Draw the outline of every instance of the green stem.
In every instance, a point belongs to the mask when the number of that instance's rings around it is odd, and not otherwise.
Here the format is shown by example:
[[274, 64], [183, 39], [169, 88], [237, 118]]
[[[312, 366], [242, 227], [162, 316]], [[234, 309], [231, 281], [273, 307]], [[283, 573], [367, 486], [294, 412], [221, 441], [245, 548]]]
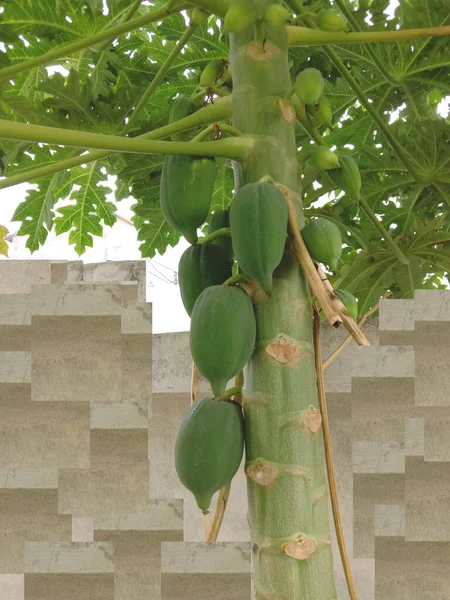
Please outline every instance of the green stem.
[[226, 390], [224, 393], [217, 397], [217, 399], [221, 401], [225, 401], [232, 397], [233, 396], [241, 393], [243, 388], [239, 386], [235, 386]]
[[360, 195], [358, 198], [358, 202], [364, 212], [373, 224], [377, 230], [384, 239], [400, 262], [405, 265], [409, 265], [409, 261], [404, 254], [397, 245], [393, 238], [385, 228], [383, 224], [379, 221], [369, 205], [364, 198]]
[[289, 47], [331, 44], [347, 44], [362, 43], [385, 42], [392, 42], [404, 40], [412, 40], [420, 38], [442, 36], [450, 35], [450, 26], [445, 26], [433, 28], [399, 30], [389, 31], [357, 32], [346, 33], [344, 32], [329, 32], [307, 27], [287, 26], [288, 43]]
[[203, 130], [199, 132], [197, 136], [196, 136], [190, 140], [191, 144], [193, 142], [199, 142], [204, 140], [210, 135], [215, 132], [215, 124], [210, 124]]
[[267, 182], [272, 184], [276, 184], [275, 180], [270, 176], [268, 175], [263, 175], [259, 180], [259, 182]]
[[[139, 136], [133, 139], [137, 140], [154, 139], [160, 139], [213, 122], [231, 117], [231, 97], [223, 100], [219, 100], [200, 109], [191, 115], [180, 120]], [[106, 158], [114, 153], [108, 151], [99, 150], [53, 163], [42, 167], [35, 168], [13, 176], [0, 180], [0, 189], [4, 189], [22, 183], [28, 182], [65, 170], [94, 161]]]
[[231, 228], [227, 227], [226, 227], [218, 229], [209, 235], [202, 238], [199, 238], [197, 243], [201, 244], [206, 243], [210, 243], [217, 239], [217, 238], [225, 236], [231, 236]]
[[411, 266], [409, 263], [407, 266], [410, 285], [412, 297], [413, 299], [415, 295], [415, 288], [412, 271]]
[[235, 137], [242, 137], [243, 133], [237, 129], [229, 125], [222, 123], [216, 123], [210, 125], [202, 131], [190, 141], [193, 142], [202, 141], [210, 135], [218, 130], [223, 133], [227, 133]]
[[157, 141], [135, 138], [131, 138], [64, 129], [0, 120], [0, 139], [18, 140], [30, 142], [53, 144], [71, 147], [96, 148], [104, 150], [146, 154], [173, 154], [197, 156], [218, 156], [238, 160], [243, 160], [254, 143], [250, 138], [229, 138], [212, 142], [179, 142]]
[[304, 105], [299, 99], [296, 95], [292, 95], [291, 101], [296, 113], [296, 117], [299, 123], [314, 142], [319, 145], [324, 145], [323, 139], [320, 133], [311, 121], [307, 113]]
[[43, 65], [51, 63], [70, 54], [80, 51], [105, 41], [119, 36], [135, 29], [163, 19], [168, 16], [174, 13], [179, 12], [187, 7], [187, 3], [171, 6], [172, 7], [165, 6], [159, 9], [152, 11], [145, 15], [107, 29], [96, 34], [76, 41], [61, 45], [37, 57], [26, 60], [0, 70], [0, 81], [13, 78], [18, 74], [24, 71]]
[[411, 162], [409, 157], [390, 130], [389, 127], [368, 100], [363, 90], [351, 75], [346, 66], [334, 50], [330, 46], [325, 46], [324, 51], [336, 67], [342, 76], [348, 83], [355, 93], [360, 102], [373, 119], [384, 136], [406, 168], [416, 181], [420, 182], [422, 178], [417, 170]]
[[235, 137], [241, 137], [244, 135], [242, 131], [230, 125], [223, 123], [221, 123], [220, 125], [219, 123], [219, 127], [222, 132], [227, 133]]
[[[363, 46], [366, 51], [370, 56], [372, 60], [377, 67], [384, 78], [388, 82], [392, 85], [398, 85], [398, 83], [395, 79], [385, 68], [383, 64], [378, 57], [372, 46], [368, 44]], [[351, 26], [354, 31], [358, 32], [362, 31], [357, 20], [354, 17], [352, 13], [349, 9], [346, 3], [342, 0], [335, 0], [336, 5], [337, 5]]]
[[128, 122], [124, 128], [122, 135], [124, 135], [130, 131], [141, 111], [155, 91], [165, 75], [182, 51], [184, 47], [197, 29], [197, 25], [189, 25], [182, 35], [180, 39], [169, 54], [143, 95], [130, 117]]
[[[256, 350], [246, 369], [245, 418], [248, 515], [251, 533], [254, 582], [257, 600], [331, 600], [336, 598], [330, 542], [326, 478], [320, 426], [313, 433], [305, 423], [317, 417], [319, 404], [312, 338], [312, 306], [305, 277], [287, 246], [284, 258], [275, 271], [271, 294], [254, 305], [257, 328]], [[265, 46], [254, 41], [253, 28], [230, 36], [230, 60], [233, 77], [233, 123], [246, 134], [264, 136], [265, 144], [256, 144], [247, 161], [235, 170], [236, 189], [267, 175], [288, 188], [301, 194], [301, 182], [297, 159], [294, 119], [286, 119], [284, 98], [291, 88], [286, 28], [268, 28]], [[300, 201], [295, 193], [292, 197], [301, 227], [304, 222]], [[261, 12], [271, 0], [262, 0]]]
[[262, 43], [265, 37], [265, 28], [264, 23], [259, 18], [254, 24], [254, 40]]
[[223, 285], [232, 286], [232, 285], [236, 285], [240, 283], [244, 283], [250, 281], [250, 277], [244, 274], [236, 274], [231, 277], [224, 282]]

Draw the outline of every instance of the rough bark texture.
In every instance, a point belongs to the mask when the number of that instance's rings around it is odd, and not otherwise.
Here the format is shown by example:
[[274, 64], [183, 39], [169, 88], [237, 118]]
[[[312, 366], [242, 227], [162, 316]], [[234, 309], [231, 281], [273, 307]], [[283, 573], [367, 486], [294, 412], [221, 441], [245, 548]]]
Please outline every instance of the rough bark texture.
[[[326, 479], [312, 340], [312, 311], [306, 281], [288, 248], [282, 263], [275, 273], [273, 291], [270, 297], [256, 305], [258, 333], [256, 353], [247, 368], [245, 391], [246, 445], [246, 465], [256, 596], [257, 600], [336, 600], [330, 542]], [[301, 221], [300, 182], [295, 143], [295, 116], [288, 103], [282, 99], [291, 86], [286, 39], [281, 29], [265, 28], [265, 43], [256, 40], [253, 28], [231, 37], [230, 61], [233, 79], [233, 124], [245, 133], [265, 137], [243, 168], [235, 168], [237, 186], [257, 180], [266, 174], [296, 192], [291, 194]]]

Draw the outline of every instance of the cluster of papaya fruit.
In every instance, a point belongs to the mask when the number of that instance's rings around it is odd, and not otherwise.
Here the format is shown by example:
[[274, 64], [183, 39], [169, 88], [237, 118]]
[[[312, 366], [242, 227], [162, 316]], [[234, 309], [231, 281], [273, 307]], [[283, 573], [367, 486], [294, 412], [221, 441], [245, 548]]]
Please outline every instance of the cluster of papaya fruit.
[[[244, 448], [244, 424], [241, 406], [232, 400], [232, 393], [226, 389], [229, 381], [240, 373], [252, 356], [256, 341], [256, 321], [252, 301], [246, 291], [237, 285], [236, 272], [253, 281], [269, 296], [273, 286], [273, 274], [284, 255], [288, 233], [288, 211], [284, 195], [270, 177], [246, 184], [237, 191], [229, 208], [216, 211], [210, 216], [207, 239], [199, 239], [197, 232], [209, 217], [217, 171], [214, 158], [170, 155], [165, 158], [161, 173], [160, 196], [161, 209], [168, 224], [184, 236], [190, 245], [181, 256], [178, 273], [182, 302], [191, 319], [190, 346], [193, 359], [199, 371], [209, 382], [213, 396], [195, 402], [184, 418], [179, 430], [175, 450], [176, 469], [180, 480], [193, 494], [200, 509], [207, 511], [214, 493], [229, 483], [239, 468]], [[312, 259], [332, 269], [336, 268], [342, 249], [341, 235], [336, 225], [323, 217], [310, 220], [302, 230], [302, 236]], [[341, 189], [354, 195], [359, 193], [360, 183], [359, 168], [349, 155], [339, 155], [339, 165], [330, 172]], [[321, 97], [323, 86], [312, 68], [297, 77], [295, 91], [302, 102], [315, 106]], [[178, 120], [192, 113], [197, 108], [191, 99], [180, 96], [172, 106], [170, 121]], [[356, 298], [343, 290], [334, 290], [354, 319], [358, 316]], [[217, 79], [219, 65], [213, 62], [202, 82], [203, 87]], [[176, 141], [189, 139], [184, 132], [172, 137]], [[314, 90], [314, 81], [321, 91]]]
[[[288, 227], [288, 212], [284, 196], [277, 186], [266, 181], [245, 184], [235, 195], [230, 209], [215, 211], [210, 220], [208, 235], [220, 230], [225, 233], [206, 243], [197, 239], [197, 230], [207, 218], [214, 188], [215, 164], [212, 159], [172, 156], [164, 162], [161, 179], [161, 208], [169, 224], [185, 236], [191, 244], [183, 254], [179, 264], [179, 282], [182, 301], [191, 319], [190, 346], [193, 359], [201, 374], [209, 381], [214, 397], [204, 398], [193, 405], [184, 418], [177, 437], [175, 451], [176, 469], [180, 480], [193, 494], [202, 511], [208, 510], [213, 494], [232, 480], [241, 462], [244, 448], [244, 425], [241, 406], [231, 400], [226, 391], [227, 383], [243, 369], [254, 351], [256, 336], [256, 323], [252, 301], [245, 291], [232, 283], [232, 265], [236, 259], [239, 269], [268, 294], [273, 287], [273, 272], [282, 260], [286, 244]], [[340, 256], [342, 243], [339, 231], [335, 225], [326, 219], [313, 219], [302, 229], [303, 237], [313, 259], [334, 268]], [[356, 300], [343, 291], [336, 292], [355, 318]]]
[[[281, 27], [292, 21], [292, 17], [289, 11], [280, 4], [273, 3], [268, 5], [262, 13], [258, 10], [258, 6], [250, 0], [234, 0], [231, 4], [226, 13], [223, 26], [223, 32], [225, 35], [231, 33], [238, 33], [246, 29], [253, 24], [258, 23], [272, 27]], [[314, 21], [317, 27], [323, 31], [336, 32], [344, 32], [348, 31], [347, 23], [340, 15], [331, 10], [323, 10], [318, 13], [312, 13], [308, 14], [309, 18]]]

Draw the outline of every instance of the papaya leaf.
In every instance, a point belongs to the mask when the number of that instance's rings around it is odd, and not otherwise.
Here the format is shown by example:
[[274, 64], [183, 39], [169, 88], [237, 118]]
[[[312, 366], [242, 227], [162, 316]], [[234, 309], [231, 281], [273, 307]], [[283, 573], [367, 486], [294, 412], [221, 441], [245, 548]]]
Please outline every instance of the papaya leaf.
[[0, 255], [2, 255], [6, 257], [8, 257], [8, 246], [6, 240], [4, 239], [5, 237], [9, 232], [7, 228], [1, 225], [0, 226]]
[[101, 236], [103, 232], [103, 224], [111, 226], [117, 221], [113, 213], [118, 209], [115, 204], [107, 200], [107, 195], [112, 192], [108, 187], [101, 185], [104, 181], [104, 176], [95, 161], [83, 167], [78, 167], [72, 170], [72, 179], [66, 182], [59, 190], [59, 195], [67, 201], [73, 202], [73, 204], [62, 206], [56, 210], [59, 215], [54, 220], [56, 233], [60, 234], [69, 231], [69, 243], [75, 245], [75, 250], [80, 256], [88, 246], [93, 247], [93, 236]]

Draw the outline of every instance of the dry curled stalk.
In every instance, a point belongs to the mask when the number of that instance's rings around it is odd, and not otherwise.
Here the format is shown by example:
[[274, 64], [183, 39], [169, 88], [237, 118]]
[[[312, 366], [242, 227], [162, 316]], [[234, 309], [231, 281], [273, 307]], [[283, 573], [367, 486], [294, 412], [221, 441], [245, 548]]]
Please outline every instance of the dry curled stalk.
[[299, 229], [295, 207], [287, 194], [285, 197], [288, 209], [289, 221], [289, 226], [293, 249], [297, 260], [304, 272], [313, 293], [316, 297], [323, 311], [331, 325], [336, 327], [343, 323], [351, 335], [359, 345], [368, 346], [370, 345], [364, 334], [353, 319], [346, 310], [342, 303], [335, 294], [331, 284], [321, 268], [318, 269], [309, 254]]
[[[350, 342], [354, 338], [349, 334], [343, 341], [323, 363], [323, 370], [325, 370], [337, 357], [342, 351]], [[361, 327], [369, 317], [378, 310], [379, 306], [379, 301], [367, 312], [361, 318], [358, 322], [358, 326]], [[391, 291], [387, 291], [383, 296], [384, 299], [392, 295]]]
[[322, 416], [322, 423], [325, 455], [331, 502], [336, 533], [340, 554], [349, 592], [350, 600], [357, 600], [357, 596], [349, 559], [346, 548], [342, 523], [340, 514], [338, 497], [334, 472], [329, 424], [324, 383], [320, 338], [320, 316], [316, 306], [314, 306], [314, 323], [313, 327], [314, 339], [315, 359], [319, 400], [320, 408]]
[[[229, 484], [220, 490], [212, 523], [206, 538], [206, 542], [216, 542], [224, 517], [231, 489], [231, 481]], [[244, 383], [244, 376], [242, 370], [234, 379], [233, 386], [242, 388]], [[233, 396], [233, 400], [242, 404], [242, 392]]]

